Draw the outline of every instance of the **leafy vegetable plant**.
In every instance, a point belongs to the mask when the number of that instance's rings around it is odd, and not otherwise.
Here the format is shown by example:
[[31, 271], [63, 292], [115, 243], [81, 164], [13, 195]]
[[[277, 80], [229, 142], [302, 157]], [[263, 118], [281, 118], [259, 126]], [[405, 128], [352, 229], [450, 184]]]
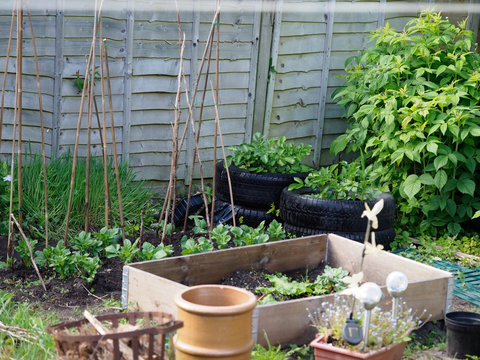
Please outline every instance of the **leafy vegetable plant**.
[[138, 245], [139, 239], [137, 239], [133, 244], [129, 239], [125, 239], [123, 246], [119, 244], [110, 245], [105, 248], [105, 253], [107, 258], [119, 257], [119, 258], [123, 263], [127, 264], [132, 262], [139, 251]]
[[173, 245], [165, 245], [162, 243], [156, 246], [155, 246], [148, 242], [143, 242], [141, 251], [138, 254], [139, 259], [142, 261], [165, 258], [173, 254]]
[[45, 249], [43, 253], [49, 266], [63, 279], [71, 277], [75, 273], [76, 269], [75, 264], [71, 259], [71, 251], [63, 245], [63, 241], [59, 241], [56, 247], [51, 248], [51, 251]]
[[73, 240], [73, 246], [72, 244], [73, 249], [77, 250], [82, 254], [89, 254], [93, 256], [98, 256], [102, 252], [103, 248], [103, 242], [92, 237], [90, 233], [86, 233], [82, 230]]
[[212, 241], [204, 237], [199, 237], [198, 239], [188, 238], [186, 235], [181, 239], [182, 255], [186, 255], [205, 252], [213, 251], [214, 247]]
[[229, 233], [229, 228], [223, 224], [219, 224], [212, 230], [211, 235], [212, 237], [216, 242], [218, 249], [225, 249], [229, 247], [228, 244], [231, 239], [231, 235]]
[[341, 291], [347, 287], [347, 285], [342, 279], [348, 275], [347, 271], [341, 268], [333, 268], [326, 265], [323, 274], [317, 276], [315, 281], [311, 282], [307, 279], [304, 281], [291, 280], [288, 276], [281, 274], [266, 274], [263, 276], [272, 283], [273, 287], [257, 287], [255, 290], [263, 294], [277, 294], [282, 296], [297, 297], [303, 296], [322, 295], [331, 293]]
[[311, 146], [302, 144], [298, 145], [292, 144], [287, 144], [285, 137], [268, 139], [260, 133], [254, 133], [251, 144], [245, 143], [238, 146], [234, 146], [229, 148], [234, 154], [228, 158], [230, 164], [232, 162], [238, 167], [252, 172], [263, 173], [282, 173], [289, 174], [307, 172], [311, 170], [309, 166], [302, 163], [303, 159], [311, 153]]
[[101, 246], [104, 248], [110, 245], [115, 244], [119, 241], [122, 235], [121, 234], [121, 229], [119, 228], [115, 228], [109, 229], [105, 227], [98, 232], [92, 234], [97, 240], [101, 242]]
[[318, 170], [313, 171], [303, 180], [295, 176], [295, 182], [289, 186], [289, 190], [297, 189], [305, 187], [309, 188], [313, 191], [307, 195], [310, 196], [329, 199], [356, 200], [369, 201], [374, 199], [378, 192], [374, 188], [371, 183], [369, 177], [372, 167], [368, 167], [362, 171], [358, 171], [361, 167], [359, 162], [349, 163], [343, 161], [338, 164], [335, 164], [328, 167], [323, 167]]
[[381, 168], [382, 175], [378, 180], [389, 185], [399, 205], [402, 225], [420, 225], [419, 230], [433, 234], [445, 227], [452, 235], [461, 231], [460, 223], [471, 218], [475, 211], [480, 209], [479, 192], [475, 179], [479, 177], [480, 147], [480, 55], [474, 51], [475, 40], [471, 32], [466, 29], [466, 20], [456, 26], [443, 19], [439, 13], [425, 11], [417, 18], [410, 21], [402, 31], [396, 31], [388, 25], [375, 31], [370, 40], [374, 42], [360, 57], [347, 59], [346, 86], [337, 90], [333, 98], [347, 109], [346, 115], [350, 126], [344, 135], [339, 136], [331, 145], [331, 150], [335, 155], [344, 150], [365, 154], [366, 160]]
[[[32, 263], [29, 250], [27, 245], [24, 239], [23, 238], [18, 241], [17, 246], [15, 246], [15, 250], [16, 250], [21, 260], [27, 268], [32, 267]], [[32, 250], [32, 252], [38, 242], [37, 240], [30, 239], [28, 240], [29, 242]]]

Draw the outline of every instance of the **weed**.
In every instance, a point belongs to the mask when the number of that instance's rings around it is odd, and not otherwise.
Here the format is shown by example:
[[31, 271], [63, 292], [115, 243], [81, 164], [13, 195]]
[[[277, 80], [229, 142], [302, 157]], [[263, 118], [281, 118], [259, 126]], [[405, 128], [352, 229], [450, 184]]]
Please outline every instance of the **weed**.
[[17, 303], [13, 301], [13, 295], [0, 290], [0, 321], [4, 326], [11, 327], [12, 331], [8, 332], [0, 331], [0, 358], [5, 359], [44, 360], [54, 359], [56, 356], [55, 344], [52, 336], [46, 333], [46, 326], [56, 321], [56, 316], [52, 313], [39, 314], [32, 309], [32, 305], [24, 303]]

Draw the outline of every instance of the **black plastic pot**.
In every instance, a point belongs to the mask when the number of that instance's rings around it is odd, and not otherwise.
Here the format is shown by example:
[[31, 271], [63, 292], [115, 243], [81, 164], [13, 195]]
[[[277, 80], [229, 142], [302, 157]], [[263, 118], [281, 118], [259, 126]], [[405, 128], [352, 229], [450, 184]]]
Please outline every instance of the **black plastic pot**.
[[462, 359], [467, 355], [473, 355], [480, 356], [480, 314], [471, 312], [459, 312], [461, 311], [447, 313], [445, 319], [446, 328], [447, 352], [449, 356]]

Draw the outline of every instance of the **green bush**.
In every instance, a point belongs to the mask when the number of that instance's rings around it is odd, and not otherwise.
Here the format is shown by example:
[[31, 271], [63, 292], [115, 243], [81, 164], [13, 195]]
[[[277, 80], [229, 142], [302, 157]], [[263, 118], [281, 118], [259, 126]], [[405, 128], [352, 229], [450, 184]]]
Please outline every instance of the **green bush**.
[[440, 228], [447, 227], [450, 233], [455, 234], [461, 231], [460, 223], [471, 218], [475, 211], [480, 209], [479, 192], [475, 180], [479, 175], [480, 143], [480, 55], [472, 51], [474, 40], [471, 32], [465, 29], [466, 20], [456, 26], [443, 19], [439, 13], [423, 12], [419, 17], [409, 22], [402, 31], [396, 31], [388, 26], [375, 31], [370, 40], [375, 43], [361, 55], [347, 60], [346, 87], [337, 90], [333, 97], [347, 109], [349, 129], [332, 143], [331, 151], [336, 154], [344, 150], [360, 153], [371, 163], [381, 169], [378, 181], [388, 184], [396, 198], [401, 214], [401, 225], [420, 225], [420, 231], [435, 234]]
[[250, 144], [246, 143], [228, 148], [233, 151], [234, 155], [229, 157], [229, 162], [233, 161], [237, 167], [253, 172], [262, 173], [282, 173], [289, 174], [307, 172], [311, 170], [309, 166], [302, 163], [304, 157], [309, 155], [312, 148], [308, 145], [304, 145], [286, 144], [286, 137], [268, 139], [259, 133], [255, 133]]

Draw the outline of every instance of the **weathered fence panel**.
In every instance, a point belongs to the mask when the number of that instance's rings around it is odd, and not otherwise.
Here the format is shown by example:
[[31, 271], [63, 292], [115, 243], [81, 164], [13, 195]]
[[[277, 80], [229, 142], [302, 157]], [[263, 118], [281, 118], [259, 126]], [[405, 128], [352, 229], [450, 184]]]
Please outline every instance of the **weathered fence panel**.
[[[220, 31], [218, 108], [224, 141], [227, 146], [250, 140], [254, 131], [262, 131], [270, 136], [284, 136], [298, 143], [303, 142], [313, 146], [315, 152], [309, 160], [317, 166], [335, 161], [329, 154], [329, 145], [347, 126], [342, 116], [344, 112], [332, 99], [332, 91], [342, 86], [345, 60], [368, 46], [368, 34], [388, 21], [393, 28], [401, 28], [422, 9], [420, 5], [399, 11], [402, 1], [384, 0], [362, 2], [289, 0], [257, 1], [234, 0], [226, 3], [214, 28]], [[107, 6], [100, 21], [109, 57], [117, 152], [145, 179], [156, 185], [164, 184], [169, 176], [172, 127], [180, 64], [179, 37], [176, 12], [171, 7], [163, 9], [153, 0], [140, 1], [128, 0], [116, 1], [106, 0]], [[32, 19], [38, 54], [48, 158], [56, 156], [74, 147], [80, 110], [81, 90], [75, 81], [83, 78], [93, 33], [93, 0], [72, 6], [59, 0], [59, 8], [46, 10], [32, 9]], [[212, 21], [215, 0], [193, 0], [180, 2], [180, 27], [185, 36], [181, 106], [183, 127], [188, 115], [187, 88], [195, 120], [200, 116], [200, 105], [205, 95], [199, 144], [199, 151], [206, 176], [212, 175], [215, 108], [209, 81], [215, 84], [216, 61], [201, 63]], [[33, 151], [39, 151], [41, 141], [38, 100], [32, 42], [28, 21], [25, 16], [23, 50], [23, 139]], [[16, 26], [14, 26], [9, 62], [7, 71], [2, 141], [0, 153], [6, 159], [11, 152], [16, 63]], [[188, 182], [191, 173], [198, 179], [199, 167], [192, 168], [194, 142], [193, 133], [189, 130], [180, 158], [178, 176]], [[0, 8], [0, 75], [5, 71], [11, 16], [11, 9], [3, 4]], [[101, 84], [98, 76], [93, 81], [99, 115], [92, 118], [92, 153], [98, 157], [101, 153], [98, 122], [102, 122]], [[478, 31], [478, 15], [471, 6], [477, 1], [464, 0], [464, 11], [450, 15], [455, 22], [469, 14], [468, 27]], [[86, 101], [80, 121], [79, 156], [86, 155], [87, 107]], [[108, 153], [112, 153], [108, 98], [105, 105], [107, 130]], [[202, 72], [195, 97], [193, 92], [197, 75]], [[95, 62], [100, 73], [99, 45]], [[208, 66], [208, 80], [203, 95]], [[211, 53], [216, 54], [215, 42]], [[217, 158], [222, 152], [217, 148]]]

